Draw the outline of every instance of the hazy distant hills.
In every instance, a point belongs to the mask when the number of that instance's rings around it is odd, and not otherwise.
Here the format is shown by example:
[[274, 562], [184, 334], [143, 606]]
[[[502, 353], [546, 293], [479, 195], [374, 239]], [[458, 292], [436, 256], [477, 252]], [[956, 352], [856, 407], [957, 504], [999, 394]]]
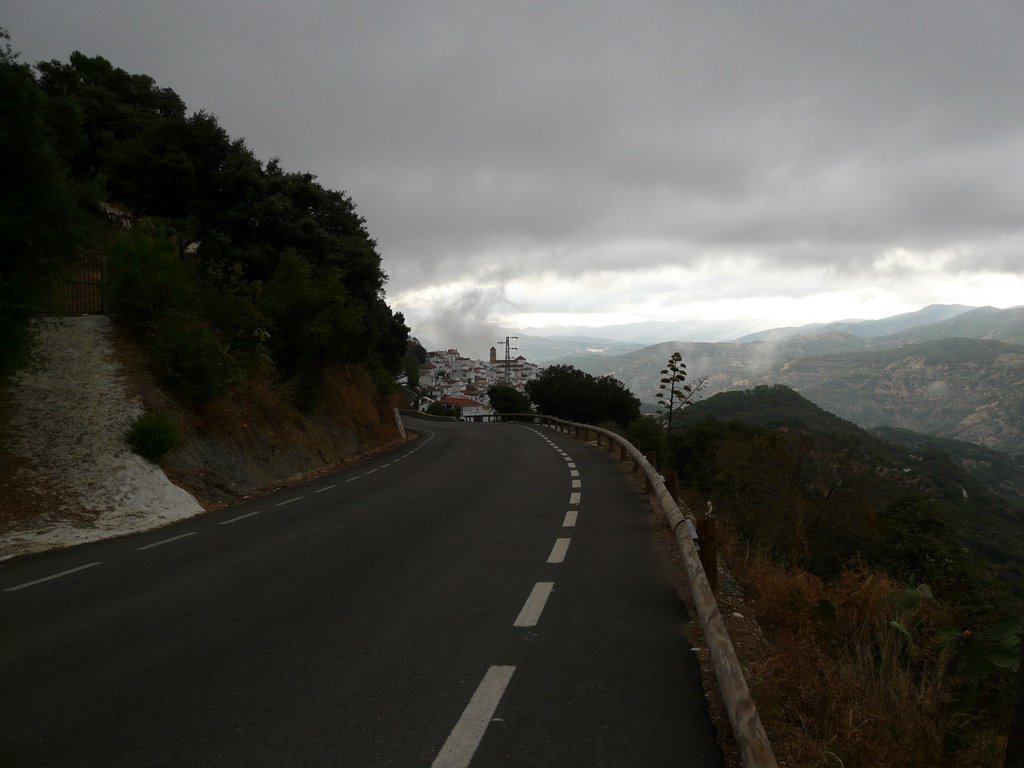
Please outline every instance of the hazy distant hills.
[[1004, 309], [936, 305], [917, 312], [876, 321], [861, 321], [767, 331], [736, 342], [665, 342], [618, 355], [575, 353], [550, 362], [571, 364], [595, 375], [611, 374], [622, 381], [645, 403], [655, 402], [659, 372], [674, 351], [681, 352], [691, 379], [708, 376], [707, 397], [720, 391], [750, 388], [759, 384], [784, 383], [824, 408], [865, 427], [894, 426], [1013, 452], [1024, 452], [1024, 307]]
[[[550, 360], [573, 356], [617, 356], [641, 349], [644, 345], [614, 339], [585, 336], [535, 336], [522, 333], [511, 342], [515, 349], [511, 356], [521, 355], [533, 363], [545, 364]], [[498, 359], [504, 359], [504, 346], [497, 346]]]
[[869, 337], [884, 336], [911, 329], [947, 321], [974, 309], [970, 306], [958, 305], [931, 305], [921, 310], [876, 320], [861, 320], [843, 321], [824, 324], [814, 324], [797, 327], [778, 328], [747, 335], [735, 340], [740, 343], [756, 341], [777, 341], [795, 336], [803, 336], [830, 333], [845, 333], [860, 337]]
[[811, 356], [788, 361], [768, 378], [775, 382], [784, 383], [827, 410], [865, 426], [892, 426], [1014, 452], [1024, 452], [1024, 347], [993, 340], [954, 338], [907, 345], [884, 351]]
[[977, 308], [941, 322], [925, 325], [910, 327], [884, 338], [889, 343], [906, 343], [930, 341], [945, 338], [971, 338], [997, 340], [1013, 344], [1024, 346], [1024, 306], [1005, 309], [998, 309], [990, 307]]

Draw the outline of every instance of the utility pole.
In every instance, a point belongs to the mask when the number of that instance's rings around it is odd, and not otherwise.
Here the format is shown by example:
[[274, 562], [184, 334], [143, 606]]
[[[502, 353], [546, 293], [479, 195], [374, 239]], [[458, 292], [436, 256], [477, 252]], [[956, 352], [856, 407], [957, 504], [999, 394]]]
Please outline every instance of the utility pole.
[[511, 381], [510, 368], [511, 370], [511, 351], [517, 351], [518, 347], [513, 347], [510, 343], [512, 339], [518, 340], [518, 336], [506, 336], [504, 342], [498, 341], [499, 345], [503, 344], [505, 348], [505, 357], [504, 361], [505, 373], [505, 384], [509, 385]]

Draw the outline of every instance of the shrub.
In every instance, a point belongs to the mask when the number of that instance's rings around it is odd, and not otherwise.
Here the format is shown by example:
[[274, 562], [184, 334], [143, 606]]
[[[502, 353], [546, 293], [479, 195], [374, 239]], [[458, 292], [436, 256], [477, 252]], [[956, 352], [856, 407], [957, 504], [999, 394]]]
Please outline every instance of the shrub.
[[195, 315], [163, 312], [153, 317], [148, 344], [165, 378], [176, 386], [183, 395], [193, 402], [201, 403], [220, 398], [226, 395], [230, 386], [239, 380], [238, 366], [213, 328]]
[[194, 286], [195, 280], [187, 264], [178, 257], [176, 245], [169, 239], [161, 239], [145, 234], [134, 232], [120, 236], [110, 247], [110, 270], [107, 283], [108, 296], [116, 314], [134, 328], [144, 331], [155, 315], [163, 311], [195, 312], [198, 306], [198, 293]]
[[147, 412], [135, 420], [125, 435], [125, 439], [134, 452], [153, 462], [157, 461], [181, 444], [182, 440], [181, 435], [174, 421], [167, 414]]

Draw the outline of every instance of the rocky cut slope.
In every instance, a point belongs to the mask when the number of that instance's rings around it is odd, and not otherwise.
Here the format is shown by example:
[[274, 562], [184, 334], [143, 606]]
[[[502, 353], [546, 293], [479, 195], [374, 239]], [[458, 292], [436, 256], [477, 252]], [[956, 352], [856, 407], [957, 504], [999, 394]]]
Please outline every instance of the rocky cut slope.
[[[38, 323], [36, 360], [2, 392], [0, 414], [0, 558], [105, 538], [161, 526], [217, 506], [334, 468], [405, 439], [392, 403], [377, 394], [370, 377], [358, 367], [324, 370], [322, 398], [310, 413], [299, 413], [274, 387], [252, 382], [223, 399], [197, 409], [185, 408], [157, 385], [145, 353], [106, 316], [47, 319]], [[185, 434], [182, 446], [167, 455], [159, 467], [130, 452], [123, 436], [134, 419], [148, 409], [169, 414]]]
[[129, 451], [123, 436], [133, 420], [144, 412], [141, 399], [129, 393], [124, 371], [115, 354], [109, 318], [101, 316], [43, 320], [36, 323], [36, 355], [30, 367], [20, 373], [4, 391], [0, 419], [0, 557], [86, 542], [166, 524], [204, 511], [194, 496], [170, 481], [161, 469]]

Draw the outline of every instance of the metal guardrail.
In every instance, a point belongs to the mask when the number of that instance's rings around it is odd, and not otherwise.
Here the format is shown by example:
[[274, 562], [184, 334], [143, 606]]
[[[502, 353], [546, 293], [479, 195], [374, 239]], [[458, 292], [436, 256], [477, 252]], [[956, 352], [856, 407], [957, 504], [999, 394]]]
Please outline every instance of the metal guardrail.
[[508, 414], [507, 419], [521, 421], [528, 420], [557, 427], [560, 431], [572, 430], [578, 438], [582, 430], [585, 440], [592, 433], [600, 447], [602, 437], [606, 439], [609, 451], [614, 443], [620, 447], [620, 459], [630, 458], [635, 468], [643, 472], [673, 531], [687, 575], [693, 602], [696, 608], [715, 670], [718, 683], [728, 714], [741, 759], [745, 768], [777, 768], [777, 762], [761, 722], [712, 589], [699, 558], [695, 544], [696, 532], [692, 519], [685, 516], [667, 488], [662, 477], [640, 451], [618, 434], [601, 428], [534, 414]]

